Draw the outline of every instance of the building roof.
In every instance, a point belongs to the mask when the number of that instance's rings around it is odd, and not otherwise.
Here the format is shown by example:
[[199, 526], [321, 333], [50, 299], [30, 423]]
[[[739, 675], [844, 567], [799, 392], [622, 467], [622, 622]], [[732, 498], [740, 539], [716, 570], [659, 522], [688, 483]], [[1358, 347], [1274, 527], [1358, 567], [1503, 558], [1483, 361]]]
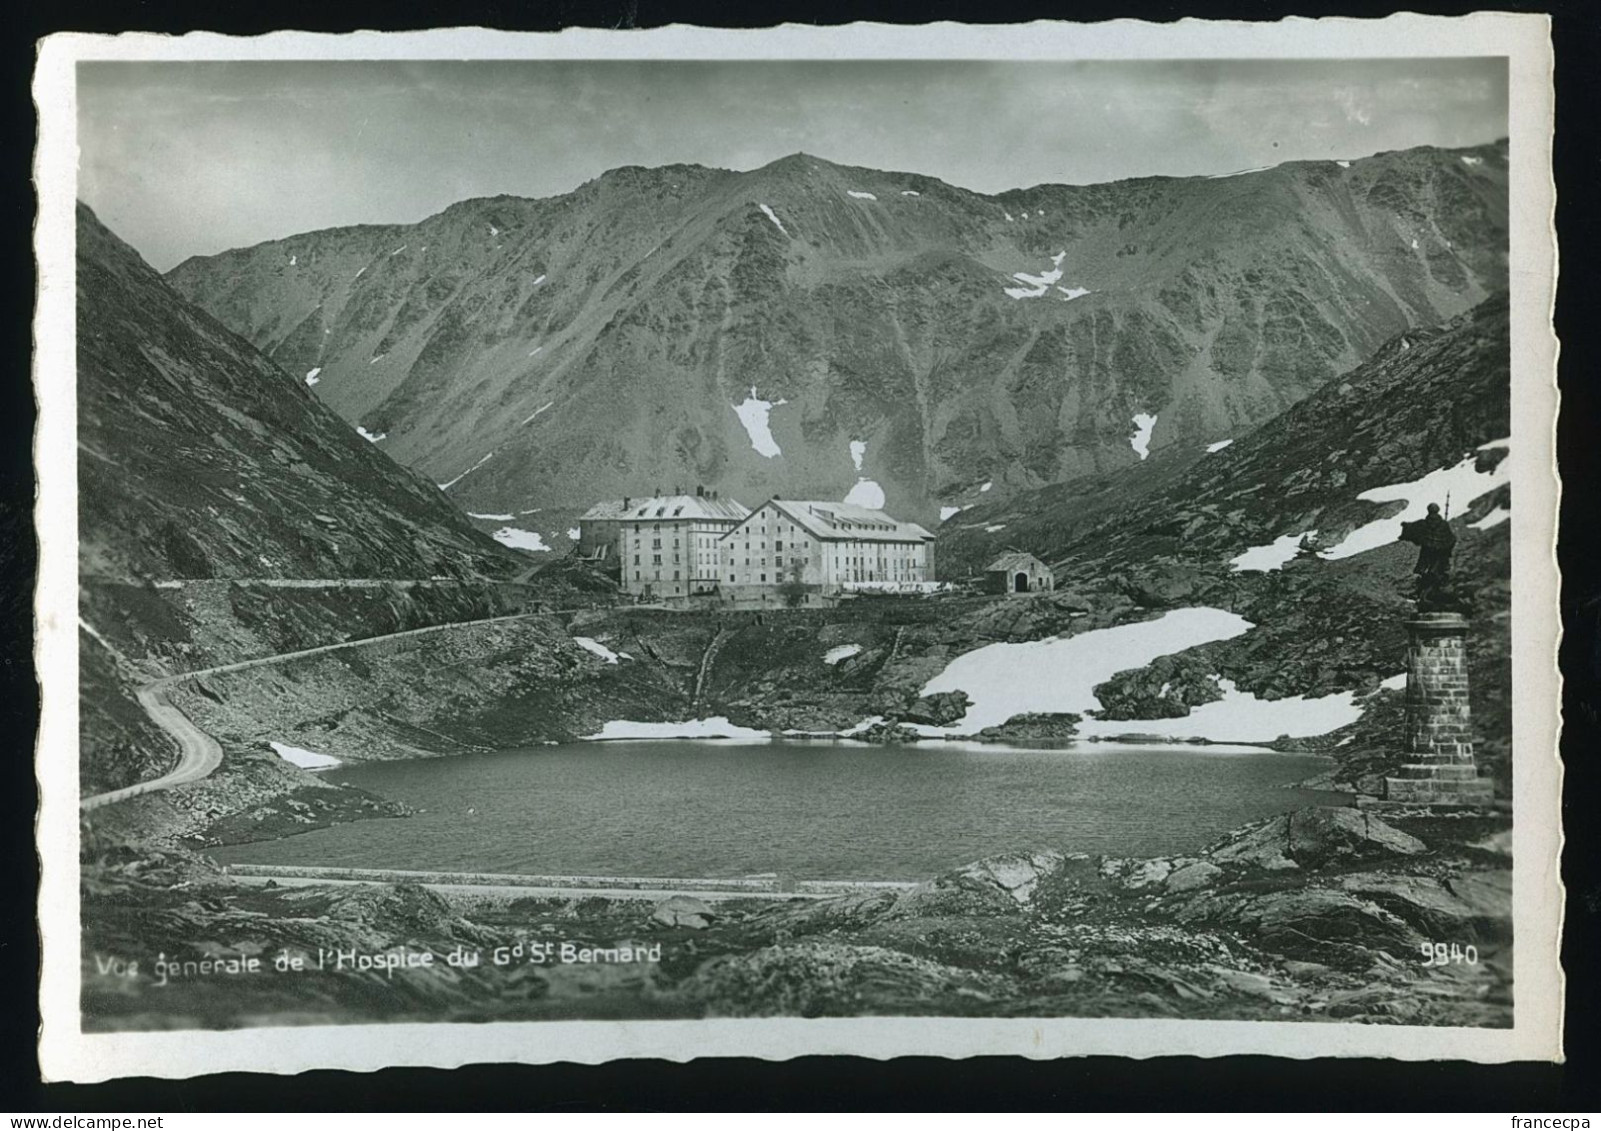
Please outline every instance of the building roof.
[[635, 519], [666, 520], [717, 520], [738, 522], [751, 512], [734, 498], [699, 495], [667, 495], [604, 501], [595, 504], [580, 517], [587, 520], [610, 519], [614, 520]]
[[1041, 569], [1047, 569], [1046, 564], [1033, 555], [1025, 552], [1017, 551], [1010, 551], [1000, 555], [985, 568], [985, 572], [993, 572], [1023, 570], [1028, 570], [1037, 567]]
[[774, 499], [768, 500], [771, 504], [814, 536], [822, 540], [841, 541], [848, 540], [914, 543], [933, 540], [933, 535], [918, 524], [896, 520], [884, 512], [841, 502]]

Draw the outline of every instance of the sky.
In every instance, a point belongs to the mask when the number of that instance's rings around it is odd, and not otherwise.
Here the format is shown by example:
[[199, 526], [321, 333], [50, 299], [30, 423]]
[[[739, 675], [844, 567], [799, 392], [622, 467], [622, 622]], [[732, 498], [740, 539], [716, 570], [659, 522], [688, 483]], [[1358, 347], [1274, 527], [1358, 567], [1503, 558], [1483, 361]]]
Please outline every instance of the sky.
[[502, 193], [538, 197], [561, 194], [616, 166], [688, 163], [746, 171], [800, 151], [843, 164], [926, 174], [985, 194], [1043, 183], [1091, 183], [1137, 176], [1211, 174], [1309, 158], [1349, 159], [1419, 145], [1467, 147], [1507, 134], [1507, 70], [1502, 59], [1105, 62], [662, 62], [608, 61], [89, 63], [79, 64], [79, 197], [161, 271], [187, 258], [335, 225], [416, 222], [459, 200]]

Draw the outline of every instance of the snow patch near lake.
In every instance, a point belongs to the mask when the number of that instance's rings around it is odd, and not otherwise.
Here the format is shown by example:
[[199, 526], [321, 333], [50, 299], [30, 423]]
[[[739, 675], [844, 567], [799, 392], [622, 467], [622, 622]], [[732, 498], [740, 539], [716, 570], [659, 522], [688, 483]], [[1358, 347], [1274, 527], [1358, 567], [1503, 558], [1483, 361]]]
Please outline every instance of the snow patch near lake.
[[305, 376], [305, 383], [309, 386], [314, 386], [319, 383], [319, 375], [321, 372], [321, 367], [315, 367], [307, 372]]
[[867, 446], [866, 442], [852, 439], [849, 443], [849, 450], [855, 471], [861, 471]]
[[876, 481], [864, 477], [859, 479], [842, 501], [847, 504], [859, 506], [874, 510], [883, 509], [885, 502], [885, 493]]
[[1278, 570], [1297, 556], [1302, 538], [1318, 533], [1313, 530], [1300, 534], [1288, 534], [1275, 539], [1271, 544], [1251, 548], [1230, 560], [1234, 572], [1266, 572]]
[[1200, 738], [1215, 741], [1235, 741], [1243, 743], [1267, 743], [1281, 736], [1302, 737], [1325, 734], [1356, 721], [1362, 712], [1355, 702], [1355, 692], [1347, 691], [1312, 699], [1296, 696], [1267, 701], [1237, 688], [1233, 682], [1222, 678], [1217, 683], [1224, 696], [1220, 700], [1191, 708], [1190, 715], [1180, 718], [1143, 720], [1109, 720], [1087, 719], [1078, 726], [1081, 737], [1107, 737], [1129, 734], [1149, 734], [1172, 739]]
[[1142, 461], [1148, 458], [1150, 441], [1157, 419], [1157, 415], [1140, 413], [1134, 415], [1132, 419], [1136, 429], [1135, 434], [1131, 437], [1130, 442], [1133, 449]]
[[592, 638], [579, 636], [572, 638], [579, 646], [599, 657], [607, 663], [615, 665], [619, 660], [619, 654]]
[[779, 219], [769, 205], [764, 203], [759, 205], [760, 209], [784, 235], [788, 236], [787, 230]]
[[[1234, 613], [1205, 606], [1171, 611], [1153, 620], [1031, 642], [991, 644], [959, 655], [921, 689], [920, 695], [959, 690], [967, 692], [972, 704], [964, 717], [948, 729], [928, 728], [930, 734], [970, 734], [1028, 712], [1090, 712], [1102, 708], [1092, 689], [1119, 672], [1143, 667], [1156, 658], [1202, 644], [1229, 639], [1247, 633], [1254, 624]], [[1146, 719], [1120, 725], [1117, 733], [1151, 730]]]
[[853, 190], [847, 190], [847, 195], [853, 198], [876, 201], [877, 197], [873, 193]]
[[[1476, 454], [1470, 453], [1455, 465], [1431, 472], [1413, 481], [1373, 488], [1358, 494], [1359, 500], [1379, 503], [1401, 501], [1405, 504], [1400, 512], [1387, 518], [1378, 519], [1357, 528], [1337, 545], [1323, 552], [1322, 557], [1333, 560], [1345, 558], [1396, 542], [1401, 532], [1401, 523], [1425, 518], [1429, 502], [1444, 502], [1448, 494], [1455, 510], [1464, 510], [1474, 501], [1510, 481], [1511, 459], [1504, 458], [1491, 471], [1481, 472], [1475, 468]], [[1479, 446], [1478, 451], [1509, 446], [1510, 438], [1492, 441]]]
[[733, 725], [724, 715], [710, 718], [677, 722], [641, 722], [622, 720], [607, 722], [600, 732], [583, 737], [585, 741], [688, 739], [727, 739], [765, 741], [772, 737], [768, 732]]
[[769, 422], [769, 416], [772, 409], [787, 404], [787, 400], [767, 401], [758, 398], [756, 387], [752, 386], [746, 400], [740, 404], [731, 406], [736, 413], [748, 436], [753, 450], [767, 458], [773, 458], [783, 454], [772, 434]]
[[362, 426], [358, 425], [356, 429], [359, 435], [370, 442], [377, 443], [382, 441], [387, 438], [387, 432], [375, 434], [370, 432]]
[[543, 542], [542, 534], [508, 526], [495, 531], [491, 536], [496, 541], [511, 548], [539, 552], [548, 552], [551, 548]]
[[331, 756], [276, 742], [269, 742], [272, 749], [283, 759], [301, 768], [310, 770], [327, 769], [341, 765], [339, 760]]
[[1497, 507], [1482, 518], [1469, 524], [1473, 528], [1481, 531], [1490, 529], [1507, 521], [1511, 518], [1511, 511], [1505, 507]]
[[860, 653], [862, 649], [861, 644], [845, 644], [830, 649], [824, 654], [823, 661], [826, 665], [833, 666]]
[[1208, 445], [1206, 450], [1209, 454], [1220, 451], [1230, 446], [1235, 441], [1231, 438], [1212, 443]]

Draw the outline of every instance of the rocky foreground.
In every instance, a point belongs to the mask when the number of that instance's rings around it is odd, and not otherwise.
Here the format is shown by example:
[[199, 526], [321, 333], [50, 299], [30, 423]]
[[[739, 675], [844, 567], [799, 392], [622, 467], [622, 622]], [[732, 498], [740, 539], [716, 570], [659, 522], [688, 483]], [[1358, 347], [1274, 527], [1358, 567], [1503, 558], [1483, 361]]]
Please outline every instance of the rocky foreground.
[[407, 1021], [797, 1015], [1103, 1016], [1372, 1022], [1429, 1025], [1511, 1026], [1510, 830], [1507, 818], [1311, 808], [1248, 825], [1194, 856], [1134, 859], [1045, 851], [991, 857], [906, 890], [869, 891], [820, 901], [516, 899], [459, 887], [441, 892], [414, 886], [247, 887], [196, 855], [92, 844], [84, 864], [84, 1026], [97, 1030]]

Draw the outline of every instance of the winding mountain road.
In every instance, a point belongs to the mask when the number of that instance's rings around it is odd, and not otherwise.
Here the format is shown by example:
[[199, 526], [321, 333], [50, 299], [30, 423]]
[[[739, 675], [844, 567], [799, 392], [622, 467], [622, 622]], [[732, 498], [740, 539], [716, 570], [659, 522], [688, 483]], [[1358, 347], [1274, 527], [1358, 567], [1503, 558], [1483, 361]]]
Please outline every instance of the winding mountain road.
[[221, 746], [167, 699], [164, 691], [175, 684], [207, 676], [238, 671], [459, 628], [553, 616], [571, 610], [544, 610], [429, 626], [226, 664], [161, 678], [137, 688], [136, 698], [150, 719], [176, 740], [180, 754], [177, 765], [158, 777], [80, 800], [80, 810], [86, 812], [137, 796], [199, 781], [210, 775], [221, 764]]

